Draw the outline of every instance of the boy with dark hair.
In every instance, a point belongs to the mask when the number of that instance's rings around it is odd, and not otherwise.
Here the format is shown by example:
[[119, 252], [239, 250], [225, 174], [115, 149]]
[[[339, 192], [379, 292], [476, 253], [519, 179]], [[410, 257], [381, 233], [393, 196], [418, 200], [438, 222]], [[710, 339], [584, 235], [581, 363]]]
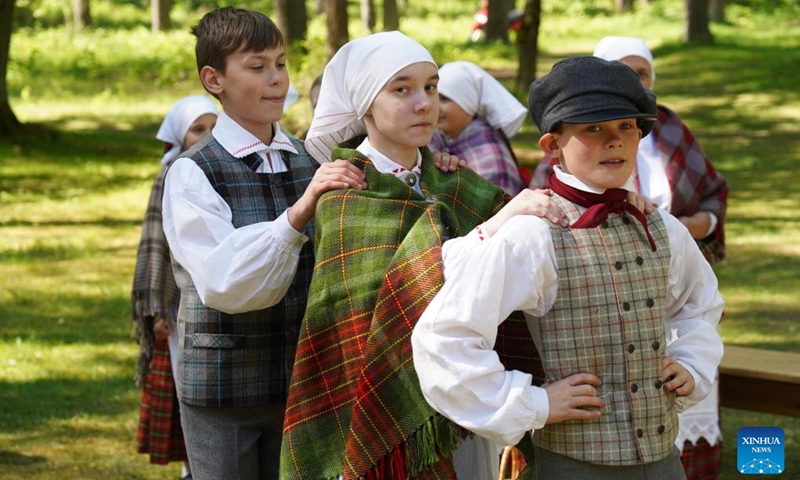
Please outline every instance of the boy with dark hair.
[[185, 438], [194, 479], [199, 480], [277, 478], [281, 437], [287, 387], [314, 262], [310, 241], [317, 199], [325, 190], [366, 187], [363, 173], [344, 160], [320, 165], [307, 154], [301, 141], [287, 136], [278, 125], [289, 85], [282, 35], [273, 22], [261, 13], [229, 7], [207, 13], [194, 29], [198, 72], [206, 90], [220, 100], [223, 109], [212, 132], [171, 164], [164, 182], [163, 225], [173, 259], [173, 267], [181, 295], [178, 318], [180, 348], [177, 389]]
[[[566, 214], [570, 227], [561, 227], [532, 216], [515, 216], [461, 261], [462, 269], [451, 272], [442, 288], [421, 317], [412, 334], [415, 367], [426, 399], [434, 408], [463, 427], [503, 444], [514, 444], [532, 430], [537, 478], [610, 480], [645, 479], [677, 480], [685, 477], [675, 442], [678, 410], [702, 400], [710, 390], [723, 348], [715, 328], [724, 307], [714, 274], [686, 229], [678, 220], [660, 209], [647, 217], [626, 202], [639, 141], [651, 128], [657, 110], [653, 95], [642, 87], [636, 74], [624, 64], [592, 57], [572, 57], [557, 63], [550, 73], [531, 84], [528, 111], [541, 132], [540, 147], [560, 162], [550, 180], [554, 201]], [[499, 325], [514, 310], [522, 310], [541, 357], [547, 380], [543, 387], [532, 386], [530, 374], [505, 369], [492, 350]]]

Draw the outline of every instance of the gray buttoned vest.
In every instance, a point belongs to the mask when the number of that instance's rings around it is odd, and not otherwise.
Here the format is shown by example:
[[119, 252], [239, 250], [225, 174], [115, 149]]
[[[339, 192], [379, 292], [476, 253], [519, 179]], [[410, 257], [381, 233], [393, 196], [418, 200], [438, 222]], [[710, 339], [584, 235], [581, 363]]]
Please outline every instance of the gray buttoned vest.
[[[665, 458], [673, 448], [678, 426], [674, 393], [665, 393], [661, 383], [661, 360], [666, 345], [664, 319], [666, 290], [670, 261], [669, 235], [659, 213], [648, 216], [648, 225], [657, 245], [657, 252], [651, 250], [644, 229], [638, 220], [626, 213], [612, 214], [599, 228], [573, 229], [550, 225], [558, 264], [559, 288], [555, 304], [543, 318], [537, 318], [526, 315], [527, 323], [541, 356], [547, 380], [554, 381], [582, 372], [595, 374], [603, 380], [597, 394], [605, 401], [600, 419], [588, 421], [575, 420], [547, 425], [534, 433], [534, 443], [542, 448], [585, 462], [608, 465], [632, 465], [652, 462]], [[581, 215], [574, 204], [555, 194], [551, 197], [563, 209], [572, 224]]]

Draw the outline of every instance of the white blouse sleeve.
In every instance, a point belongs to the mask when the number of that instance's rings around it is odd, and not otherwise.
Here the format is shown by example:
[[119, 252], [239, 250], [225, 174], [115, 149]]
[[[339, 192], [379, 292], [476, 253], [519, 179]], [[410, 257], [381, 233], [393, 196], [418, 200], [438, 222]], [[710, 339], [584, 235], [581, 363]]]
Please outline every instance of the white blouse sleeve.
[[719, 292], [716, 276], [689, 233], [677, 218], [659, 209], [668, 229], [671, 251], [671, 260], [667, 291], [665, 321], [667, 344], [666, 354], [684, 366], [694, 378], [696, 387], [691, 396], [681, 398], [681, 407], [686, 408], [697, 403], [706, 397], [711, 390], [717, 369], [723, 354], [723, 345], [717, 330], [717, 325], [721, 317], [724, 306], [724, 302]]
[[301, 247], [309, 239], [302, 233], [294, 230], [289, 223], [285, 212], [274, 221], [257, 223], [240, 228], [233, 227], [230, 207], [214, 190], [200, 168], [189, 158], [179, 158], [170, 168], [165, 179], [162, 207], [164, 231], [173, 257], [190, 275], [205, 306], [228, 313], [234, 313], [258, 310], [274, 305], [282, 299], [295, 276]]
[[548, 225], [543, 220], [529, 215], [510, 219], [490, 240], [475, 245], [468, 256], [449, 266], [445, 256], [445, 283], [421, 317], [412, 334], [414, 362], [425, 397], [436, 410], [460, 425], [501, 445], [514, 445], [526, 431], [543, 427], [549, 414], [548, 398], [544, 389], [532, 386], [532, 377], [522, 372], [506, 370], [493, 350], [499, 324], [514, 310], [526, 310], [539, 315], [544, 314], [554, 303], [557, 291], [557, 268]]

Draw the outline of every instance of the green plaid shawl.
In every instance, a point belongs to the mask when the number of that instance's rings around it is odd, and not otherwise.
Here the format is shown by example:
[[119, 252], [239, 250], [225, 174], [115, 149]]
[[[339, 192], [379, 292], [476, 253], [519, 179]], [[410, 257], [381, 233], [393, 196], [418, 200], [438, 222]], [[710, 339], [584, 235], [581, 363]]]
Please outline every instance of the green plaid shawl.
[[285, 419], [280, 478], [284, 480], [298, 479], [369, 478], [453, 478], [451, 452], [466, 432], [435, 412], [424, 400], [413, 364], [410, 337], [415, 323], [443, 283], [441, 244], [448, 238], [464, 235], [502, 208], [503, 192], [467, 168], [445, 174], [436, 169], [429, 150], [424, 148], [421, 179], [422, 197], [391, 174], [378, 173], [369, 159], [342, 144], [333, 151], [333, 159], [345, 158], [366, 172], [368, 190], [341, 190], [325, 193], [318, 202], [316, 217], [316, 263], [291, 381]]

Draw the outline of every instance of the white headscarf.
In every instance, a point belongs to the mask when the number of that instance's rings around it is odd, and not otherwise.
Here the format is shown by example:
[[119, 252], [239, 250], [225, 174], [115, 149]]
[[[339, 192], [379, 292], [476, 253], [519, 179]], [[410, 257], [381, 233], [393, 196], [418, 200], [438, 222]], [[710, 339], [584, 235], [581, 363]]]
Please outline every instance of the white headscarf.
[[437, 66], [430, 53], [419, 43], [399, 32], [394, 31], [374, 34], [346, 43], [333, 57], [324, 70], [318, 102], [305, 142], [307, 151], [320, 163], [329, 162], [333, 146], [367, 131], [362, 118], [382, 88], [397, 72], [414, 63], [427, 62]]
[[593, 55], [600, 58], [610, 61], [620, 60], [629, 56], [638, 56], [643, 58], [649, 63], [651, 70], [651, 90], [656, 78], [653, 56], [646, 44], [641, 38], [618, 36], [607, 36], [600, 40], [595, 49]]
[[289, 85], [285, 99], [284, 104], [283, 110], [284, 112], [293, 104], [299, 99], [299, 92], [291, 85]]
[[466, 61], [457, 61], [445, 64], [439, 69], [440, 80], [438, 87], [439, 93], [458, 104], [467, 114], [478, 117], [484, 120], [494, 128], [502, 130], [509, 139], [516, 134], [527, 115], [527, 108], [520, 102], [497, 80], [477, 65]]
[[206, 96], [202, 95], [195, 95], [182, 98], [175, 103], [170, 109], [157, 132], [156, 139], [172, 144], [171, 149], [164, 154], [161, 161], [162, 165], [165, 164], [183, 151], [183, 143], [186, 135], [193, 122], [202, 115], [211, 113], [218, 116], [218, 109], [213, 100]]

